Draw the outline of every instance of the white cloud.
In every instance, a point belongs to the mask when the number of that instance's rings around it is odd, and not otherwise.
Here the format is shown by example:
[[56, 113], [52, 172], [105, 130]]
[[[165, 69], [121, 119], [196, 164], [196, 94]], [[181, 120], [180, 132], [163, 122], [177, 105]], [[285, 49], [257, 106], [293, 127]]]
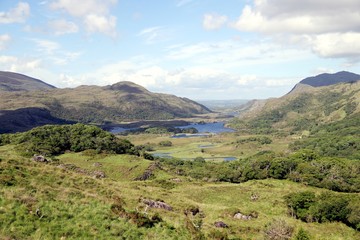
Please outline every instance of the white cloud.
[[110, 14], [111, 7], [117, 4], [117, 0], [86, 0], [78, 1], [75, 5], [73, 0], [57, 0], [50, 5], [52, 9], [57, 10], [61, 10], [65, 12], [74, 17], [79, 18], [83, 21], [84, 26], [89, 33], [94, 33], [98, 32], [114, 37], [117, 35], [116, 28], [116, 24], [117, 18]]
[[280, 40], [287, 43], [291, 42], [300, 45], [300, 47], [306, 46], [319, 56], [324, 57], [353, 59], [360, 59], [359, 42], [360, 26], [359, 27], [360, 18], [360, 1], [356, 0], [333, 1], [321, 0], [314, 1], [308, 0], [301, 1], [291, 0], [254, 0], [254, 4], [245, 6], [237, 21], [233, 22], [232, 26], [241, 31], [247, 31], [265, 34], [272, 37], [276, 41]]
[[360, 30], [359, 26], [360, 16], [360, 2], [357, 0], [333, 1], [326, 1], [322, 0], [314, 1], [276, 0], [272, 1], [264, 0], [255, 0], [254, 6], [246, 5], [239, 18], [233, 25], [236, 29], [247, 31], [253, 31], [267, 33], [288, 33], [303, 34], [335, 32], [346, 32], [356, 29]]
[[31, 39], [37, 46], [37, 50], [41, 53], [47, 55], [54, 55], [55, 51], [56, 51], [60, 49], [60, 45], [56, 42], [42, 39]]
[[312, 47], [314, 52], [323, 57], [335, 57], [348, 58], [352, 56], [355, 57], [360, 57], [360, 33], [348, 32], [350, 33], [342, 33], [344, 34], [336, 33], [322, 34], [316, 36], [310, 40]]
[[221, 28], [228, 20], [227, 16], [215, 14], [205, 14], [203, 18], [203, 27], [207, 30], [215, 30]]
[[141, 30], [137, 35], [138, 36], [143, 38], [146, 44], [153, 44], [161, 42], [168, 41], [171, 37], [171, 30], [167, 29], [166, 27], [160, 26], [154, 26], [156, 27], [152, 27]]
[[53, 31], [55, 35], [61, 35], [78, 32], [79, 29], [77, 25], [74, 23], [70, 21], [68, 21], [64, 19], [57, 19], [59, 20], [54, 20], [49, 22], [48, 25], [48, 27], [52, 33]]
[[108, 14], [109, 12], [109, 8], [118, 2], [116, 1], [118, 0], [87, 0], [77, 1], [75, 5], [73, 0], [57, 0], [51, 4], [51, 8], [63, 10], [72, 16], [79, 17], [83, 17], [88, 15], [89, 14], [96, 14], [101, 15]]
[[179, 0], [176, 5], [177, 7], [181, 7], [190, 3], [194, 1], [195, 0]]
[[239, 68], [251, 65], [258, 65], [260, 66], [264, 64], [269, 65], [277, 63], [289, 62], [309, 58], [310, 53], [302, 49], [298, 49], [291, 46], [286, 46], [276, 43], [272, 43], [268, 41], [254, 41], [250, 42], [245, 40], [241, 41], [229, 40], [225, 41], [209, 43], [203, 42], [198, 44], [173, 46], [168, 50], [166, 58], [167, 58], [173, 61], [186, 61], [186, 63], [196, 66], [203, 66], [221, 68], [232, 72]]
[[19, 72], [24, 72], [31, 71], [35, 70], [40, 67], [41, 63], [41, 59], [29, 59], [25, 58], [23, 59], [13, 56], [9, 56], [4, 55], [0, 56], [0, 62], [2, 66], [2, 69], [6, 71]]
[[245, 86], [252, 82], [258, 81], [257, 80], [257, 76], [255, 75], [242, 75], [244, 76], [239, 76], [241, 77], [237, 80], [237, 84], [240, 85]]
[[25, 22], [26, 18], [28, 18], [30, 14], [30, 6], [28, 3], [24, 2], [19, 2], [17, 6], [15, 8], [11, 9], [7, 12], [0, 12], [0, 24], [3, 23], [3, 24], [16, 23], [20, 23]]
[[116, 26], [116, 17], [112, 16], [107, 17], [105, 16], [93, 14], [90, 14], [85, 17], [84, 22], [86, 28], [88, 32], [92, 33], [97, 32], [106, 34], [113, 37], [116, 37], [116, 30], [115, 32]]
[[61, 45], [57, 42], [52, 41], [44, 39], [28, 39], [31, 41], [35, 43], [36, 45], [36, 51], [38, 52], [42, 59], [46, 59], [47, 64], [52, 63], [56, 65], [65, 65], [75, 60], [82, 55], [82, 52], [76, 52], [66, 51], [62, 49]]
[[4, 35], [0, 35], [0, 50], [2, 50], [6, 48], [8, 44], [11, 40], [11, 36], [7, 34], [2, 34]]

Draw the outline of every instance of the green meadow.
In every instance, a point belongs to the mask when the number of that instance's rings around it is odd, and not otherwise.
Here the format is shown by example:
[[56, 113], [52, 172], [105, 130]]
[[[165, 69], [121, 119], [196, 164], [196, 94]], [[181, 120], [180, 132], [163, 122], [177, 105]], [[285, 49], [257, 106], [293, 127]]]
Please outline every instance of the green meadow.
[[[1, 184], [0, 197], [0, 235], [2, 239], [265, 239], [267, 227], [275, 221], [282, 220], [292, 227], [294, 236], [302, 229], [313, 239], [360, 239], [360, 233], [340, 222], [306, 223], [290, 216], [284, 198], [287, 194], [310, 190], [318, 194], [331, 191], [285, 180], [276, 180], [272, 179], [247, 181], [241, 184], [199, 181], [188, 176], [180, 176], [175, 173], [156, 168], [151, 178], [145, 181], [133, 181], [155, 162], [132, 155], [92, 154], [86, 152], [62, 154], [54, 158], [52, 162], [47, 164], [34, 162], [27, 157], [20, 156], [11, 144], [0, 147]], [[105, 171], [106, 177], [98, 180], [70, 169], [59, 168], [59, 164], [73, 164], [82, 169]], [[147, 207], [141, 199], [150, 199], [164, 202], [172, 207], [172, 211]], [[184, 148], [189, 145], [197, 145], [188, 140], [180, 139], [175, 141], [174, 149]], [[233, 219], [236, 212], [255, 216], [249, 220]], [[214, 223], [218, 221], [226, 222], [227, 228], [215, 228]], [[197, 139], [205, 144], [218, 141], [219, 137], [212, 139]], [[188, 214], [189, 210], [195, 208], [200, 212], [196, 215]], [[220, 144], [217, 150], [228, 147], [226, 142]], [[154, 217], [159, 217], [160, 221], [150, 224]], [[258, 196], [257, 201], [250, 200], [253, 194]], [[115, 210], [114, 206], [123, 209], [121, 214]], [[343, 196], [347, 193], [335, 193]], [[159, 137], [154, 143], [163, 138]]]

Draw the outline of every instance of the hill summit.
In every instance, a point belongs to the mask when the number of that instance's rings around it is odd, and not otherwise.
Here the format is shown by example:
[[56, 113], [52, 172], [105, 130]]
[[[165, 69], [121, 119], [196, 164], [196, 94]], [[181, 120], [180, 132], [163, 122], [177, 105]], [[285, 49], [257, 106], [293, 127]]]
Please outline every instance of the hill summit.
[[5, 91], [26, 91], [41, 90], [54, 89], [57, 88], [53, 86], [38, 79], [33, 78], [22, 74], [10, 72], [0, 71], [0, 90]]
[[[124, 81], [103, 87], [91, 85], [85, 85], [74, 88], [68, 88], [64, 89], [56, 88], [41, 81], [26, 76], [13, 73], [7, 73], [8, 80], [2, 82], [8, 84], [11, 82], [20, 85], [24, 81], [24, 86], [20, 88], [9, 87], [0, 88], [1, 92], [0, 97], [0, 113], [2, 121], [9, 124], [6, 126], [0, 126], [0, 132], [10, 132], [27, 130], [35, 126], [43, 125], [43, 123], [71, 122], [75, 122], [97, 124], [114, 124], [126, 121], [151, 120], [162, 120], [192, 117], [198, 114], [205, 114], [211, 112], [208, 108], [190, 99], [178, 97], [173, 95], [160, 93], [153, 93], [143, 87], [132, 82]], [[21, 76], [22, 82], [15, 77], [11, 78], [8, 76]], [[35, 120], [30, 124], [29, 118]], [[41, 118], [38, 117], [41, 112]]]
[[301, 81], [300, 80], [300, 84], [306, 84], [315, 87], [327, 86], [336, 84], [340, 83], [355, 82], [360, 80], [360, 75], [353, 73], [345, 71], [341, 71], [333, 74], [326, 73], [320, 74], [316, 76], [306, 78]]

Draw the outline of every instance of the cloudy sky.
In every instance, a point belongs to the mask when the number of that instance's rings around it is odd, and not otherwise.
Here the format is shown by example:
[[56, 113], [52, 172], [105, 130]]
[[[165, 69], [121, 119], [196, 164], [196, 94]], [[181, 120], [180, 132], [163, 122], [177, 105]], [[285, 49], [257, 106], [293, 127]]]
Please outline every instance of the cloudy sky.
[[331, 1], [327, 0], [171, 0], [34, 0], [0, 0], [0, 70], [18, 72], [37, 78], [59, 87], [75, 87], [81, 85], [107, 85], [122, 81], [133, 81], [155, 92], [162, 92], [195, 99], [244, 99], [278, 97], [289, 91], [295, 83], [306, 77], [325, 72], [335, 72], [344, 70], [360, 73], [360, 0]]

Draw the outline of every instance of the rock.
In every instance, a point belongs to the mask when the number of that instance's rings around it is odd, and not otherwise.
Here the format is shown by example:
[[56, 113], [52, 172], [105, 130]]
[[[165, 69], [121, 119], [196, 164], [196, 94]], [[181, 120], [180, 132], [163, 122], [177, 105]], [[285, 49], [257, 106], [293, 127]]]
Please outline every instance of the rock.
[[259, 195], [257, 194], [251, 194], [251, 198], [250, 196], [251, 201], [257, 201], [259, 199]]
[[33, 161], [38, 162], [47, 163], [50, 161], [48, 160], [43, 156], [41, 155], [34, 155], [32, 159]]
[[252, 217], [249, 215], [245, 215], [239, 212], [240, 213], [236, 213], [233, 217], [236, 219], [247, 220], [251, 220]]
[[148, 199], [143, 199], [143, 203], [152, 208], [164, 209], [168, 211], [172, 211], [172, 207], [164, 202], [160, 201], [156, 201]]
[[174, 178], [170, 180], [173, 180], [171, 181], [178, 182], [182, 182], [182, 180], [178, 178]]
[[199, 207], [195, 206], [192, 206], [188, 207], [188, 208], [184, 210], [184, 214], [187, 216], [190, 215], [195, 216], [200, 213], [200, 211]]
[[153, 172], [157, 169], [161, 169], [161, 165], [160, 167], [159, 163], [153, 163], [148, 166], [148, 167], [141, 176], [135, 178], [134, 180], [139, 181], [143, 181], [148, 180], [152, 175], [153, 177]]
[[93, 171], [92, 173], [92, 177], [97, 178], [105, 178], [106, 177], [104, 172], [102, 171]]
[[92, 164], [94, 165], [92, 166], [97, 167], [102, 167], [102, 164], [98, 162], [96, 162]]
[[218, 228], [228, 228], [228, 225], [221, 221], [218, 221], [214, 223], [214, 226]]

